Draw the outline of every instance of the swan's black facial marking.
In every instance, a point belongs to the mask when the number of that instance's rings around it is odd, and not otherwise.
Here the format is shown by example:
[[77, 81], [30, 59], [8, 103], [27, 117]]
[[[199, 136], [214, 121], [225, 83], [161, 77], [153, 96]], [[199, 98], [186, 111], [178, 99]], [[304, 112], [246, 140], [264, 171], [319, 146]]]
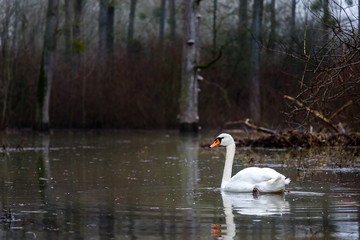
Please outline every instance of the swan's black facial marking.
[[220, 145], [223, 138], [224, 137], [218, 137], [216, 138], [215, 138], [214, 142], [211, 146], [210, 144], [210, 148], [216, 147], [216, 146]]
[[216, 137], [214, 141], [215, 141], [219, 140], [220, 144], [221, 142], [224, 137]]

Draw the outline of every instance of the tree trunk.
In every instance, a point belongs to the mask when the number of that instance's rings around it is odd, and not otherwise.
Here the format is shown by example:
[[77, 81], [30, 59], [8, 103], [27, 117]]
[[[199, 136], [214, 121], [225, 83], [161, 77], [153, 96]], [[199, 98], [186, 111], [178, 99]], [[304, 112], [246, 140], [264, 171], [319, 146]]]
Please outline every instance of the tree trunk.
[[100, 0], [99, 17], [99, 60], [104, 63], [107, 59], [110, 54], [111, 56], [113, 51], [114, 37], [114, 2], [110, 0]]
[[253, 7], [252, 25], [251, 29], [252, 33], [251, 47], [250, 66], [250, 73], [249, 96], [250, 112], [252, 119], [256, 122], [254, 123], [259, 123], [261, 118], [261, 107], [260, 82], [259, 77], [260, 71], [261, 49], [261, 38], [262, 18], [263, 4], [263, 0], [254, 0]]
[[65, 41], [65, 56], [67, 60], [67, 61], [71, 60], [72, 51], [71, 36], [71, 15], [70, 0], [65, 0], [64, 3], [65, 20], [63, 29]]
[[360, 0], [358, 0], [358, 34], [360, 34]]
[[275, 4], [275, 0], [271, 0], [270, 7], [270, 31], [268, 43], [268, 48], [274, 50], [275, 46], [275, 39], [276, 31], [275, 33], [276, 25], [276, 21]]
[[199, 45], [198, 34], [200, 1], [196, 0], [184, 0], [184, 26], [183, 41], [182, 74], [181, 88], [180, 111], [180, 131], [185, 132], [197, 132], [199, 119], [198, 114], [198, 79], [197, 68], [196, 68], [198, 60], [198, 43]]
[[73, 37], [75, 41], [80, 41], [81, 37], [81, 24], [82, 20], [83, 4], [83, 0], [75, 0], [74, 7], [74, 15], [73, 30], [72, 28], [73, 33]]
[[38, 85], [37, 94], [37, 101], [36, 120], [35, 129], [41, 131], [48, 131], [49, 127], [49, 113], [50, 97], [53, 74], [54, 61], [56, 46], [56, 36], [58, 17], [58, 12], [59, 0], [48, 0], [48, 4], [45, 29], [44, 44], [42, 55]]
[[114, 47], [114, 20], [115, 14], [114, 16], [115, 10], [114, 5], [114, 1], [111, 1], [108, 6], [107, 9], [107, 24], [106, 22], [107, 28], [107, 35], [106, 42], [107, 40], [106, 46], [107, 54], [110, 56], [112, 56]]
[[212, 34], [213, 32], [212, 46], [213, 56], [215, 57], [217, 50], [217, 12], [218, 0], [213, 0], [213, 19]]
[[170, 35], [173, 42], [177, 41], [176, 40], [176, 9], [175, 0], [169, 0], [169, 5], [170, 11], [169, 9], [170, 14], [169, 18], [170, 30]]
[[290, 26], [291, 35], [293, 35], [295, 32], [296, 10], [296, 4], [297, 0], [292, 0], [291, 7], [291, 11]]
[[107, 45], [106, 47], [107, 41], [107, 16], [108, 0], [100, 0], [99, 13], [99, 50], [98, 48], [99, 54], [99, 60], [102, 62], [106, 61], [107, 57]]
[[134, 31], [135, 20], [135, 16], [137, 0], [131, 0], [130, 5], [129, 22], [128, 28], [127, 41], [127, 50], [129, 54], [132, 47], [132, 43]]
[[240, 0], [239, 3], [239, 26], [246, 29], [247, 27], [247, 12], [248, 4], [248, 0]]
[[328, 41], [329, 35], [329, 31], [331, 23], [332, 18], [331, 15], [329, 7], [329, 0], [324, 0], [322, 1], [323, 7], [323, 11], [322, 22], [323, 34], [322, 32], [323, 38], [323, 44], [324, 44]]
[[248, 0], [240, 0], [239, 3], [239, 33], [238, 31], [239, 37], [239, 46], [241, 46], [241, 54], [239, 55], [247, 55], [249, 47], [248, 30], [248, 17], [247, 13], [248, 9]]
[[2, 25], [1, 38], [1, 48], [3, 64], [1, 84], [1, 91], [2, 105], [1, 124], [1, 128], [5, 128], [5, 119], [7, 110], [9, 90], [11, 79], [11, 75], [10, 60], [11, 56], [10, 51], [10, 46], [11, 46], [9, 33], [10, 25], [10, 20], [12, 16], [13, 9], [11, 7], [10, 1], [8, 2], [6, 1], [3, 6], [5, 15], [3, 19]]
[[83, 11], [83, 0], [75, 0], [74, 7], [74, 19], [72, 29], [73, 35], [72, 48], [72, 52], [74, 55], [74, 62], [78, 65], [80, 61], [80, 54], [84, 51], [85, 47], [85, 43], [82, 41], [81, 32], [82, 17]]
[[160, 45], [163, 45], [165, 33], [165, 27], [166, 9], [166, 0], [161, 0], [160, 12], [160, 16], [159, 33], [159, 41]]

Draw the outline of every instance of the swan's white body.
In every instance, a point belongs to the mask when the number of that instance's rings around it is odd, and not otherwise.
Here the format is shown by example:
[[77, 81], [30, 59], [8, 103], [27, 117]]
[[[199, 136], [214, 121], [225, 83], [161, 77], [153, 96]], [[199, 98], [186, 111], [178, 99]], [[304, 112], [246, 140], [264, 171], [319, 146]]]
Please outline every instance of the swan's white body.
[[226, 160], [225, 162], [221, 187], [224, 191], [235, 192], [251, 192], [256, 191], [269, 193], [282, 192], [285, 190], [285, 185], [290, 183], [290, 179], [287, 178], [273, 169], [269, 168], [264, 168], [252, 167], [246, 168], [240, 171], [235, 175], [231, 177], [232, 173], [232, 169], [235, 152], [235, 143], [231, 135], [223, 133], [216, 138], [214, 143], [209, 147], [214, 147], [218, 145], [225, 146], [226, 148]]

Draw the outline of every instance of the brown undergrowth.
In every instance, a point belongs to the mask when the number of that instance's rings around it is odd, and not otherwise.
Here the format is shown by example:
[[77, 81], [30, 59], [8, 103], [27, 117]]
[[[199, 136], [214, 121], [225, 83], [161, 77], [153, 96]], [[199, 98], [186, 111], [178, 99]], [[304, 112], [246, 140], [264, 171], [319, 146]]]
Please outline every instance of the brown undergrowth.
[[280, 148], [303, 147], [309, 148], [312, 147], [333, 147], [331, 146], [347, 147], [360, 146], [360, 133], [357, 132], [345, 134], [347, 133], [332, 134], [314, 133], [307, 132], [295, 130], [290, 130], [274, 134], [252, 138], [244, 138], [235, 140], [237, 145], [241, 147], [252, 147], [275, 148]]

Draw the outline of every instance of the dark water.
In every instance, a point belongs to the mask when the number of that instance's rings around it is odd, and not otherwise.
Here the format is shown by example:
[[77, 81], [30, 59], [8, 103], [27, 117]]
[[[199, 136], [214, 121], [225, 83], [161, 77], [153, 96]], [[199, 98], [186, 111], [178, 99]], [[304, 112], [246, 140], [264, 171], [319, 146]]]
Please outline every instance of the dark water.
[[[236, 172], [246, 166], [270, 166], [292, 179], [289, 189], [290, 193], [282, 195], [267, 194], [254, 198], [252, 194], [225, 194], [219, 190], [225, 154], [223, 149], [200, 149], [200, 143], [212, 141], [218, 133], [202, 133], [197, 137], [161, 132], [104, 132], [100, 133], [56, 133], [51, 136], [27, 134], [1, 134], [1, 140], [8, 148], [0, 154], [0, 196], [1, 206], [0, 239], [311, 239], [358, 239], [360, 234], [360, 149], [273, 150], [242, 150], [237, 152], [234, 168]], [[19, 144], [22, 148], [16, 149]]]

